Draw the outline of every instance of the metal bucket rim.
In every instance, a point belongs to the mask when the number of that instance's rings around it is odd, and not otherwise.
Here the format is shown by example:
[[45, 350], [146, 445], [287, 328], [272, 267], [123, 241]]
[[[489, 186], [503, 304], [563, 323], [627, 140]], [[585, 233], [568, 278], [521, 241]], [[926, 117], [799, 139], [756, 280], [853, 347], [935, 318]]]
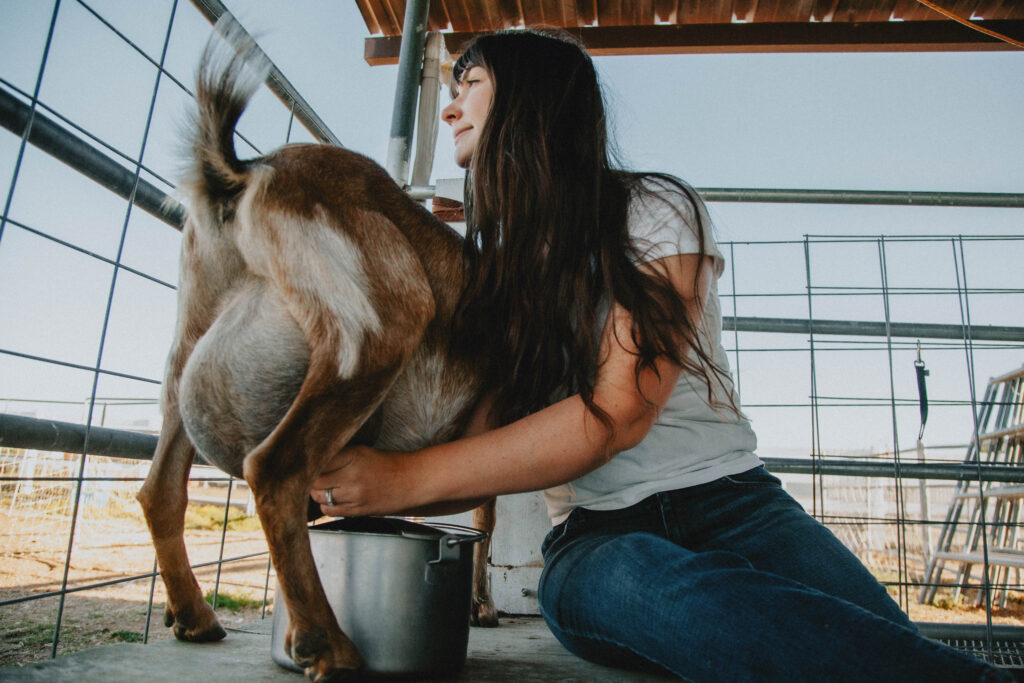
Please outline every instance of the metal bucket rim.
[[[488, 534], [476, 528], [447, 523], [438, 522], [429, 524], [402, 517], [363, 517], [361, 518], [337, 518], [307, 527], [309, 532], [328, 535], [353, 535], [435, 542], [448, 537], [446, 543], [450, 546], [458, 544], [479, 542], [487, 538]], [[402, 528], [390, 531], [331, 528], [356, 520], [399, 522], [414, 528]]]

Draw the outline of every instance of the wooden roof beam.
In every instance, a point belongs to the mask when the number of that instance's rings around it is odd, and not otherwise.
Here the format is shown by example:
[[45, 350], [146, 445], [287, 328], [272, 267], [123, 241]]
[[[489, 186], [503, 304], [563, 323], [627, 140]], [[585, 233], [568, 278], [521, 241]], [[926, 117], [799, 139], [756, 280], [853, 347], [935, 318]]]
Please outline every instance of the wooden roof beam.
[[[951, 21], [886, 21], [861, 23], [835, 22], [751, 23], [595, 27], [565, 29], [580, 39], [592, 55], [682, 54], [715, 53], [954, 51], [990, 51], [1019, 49], [999, 40]], [[401, 36], [367, 37], [364, 47], [364, 58], [370, 65], [397, 64]], [[1024, 20], [986, 20], [973, 23], [1018, 40], [1024, 39]], [[452, 54], [460, 54], [462, 47], [477, 34], [473, 32], [443, 32], [447, 50]]]

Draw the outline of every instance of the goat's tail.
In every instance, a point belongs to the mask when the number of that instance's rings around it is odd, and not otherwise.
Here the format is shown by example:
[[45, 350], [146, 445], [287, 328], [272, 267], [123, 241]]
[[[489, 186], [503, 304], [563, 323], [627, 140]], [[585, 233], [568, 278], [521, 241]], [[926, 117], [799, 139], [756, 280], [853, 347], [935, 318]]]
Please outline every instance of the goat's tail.
[[204, 200], [212, 205], [233, 197], [244, 188], [248, 175], [248, 163], [239, 160], [235, 150], [233, 135], [237, 123], [252, 96], [270, 72], [272, 64], [250, 35], [233, 22], [229, 24], [221, 19], [215, 28], [224, 38], [212, 36], [203, 53], [198, 71], [196, 91], [197, 113], [193, 126], [191, 157], [193, 165], [190, 173], [195, 199]]

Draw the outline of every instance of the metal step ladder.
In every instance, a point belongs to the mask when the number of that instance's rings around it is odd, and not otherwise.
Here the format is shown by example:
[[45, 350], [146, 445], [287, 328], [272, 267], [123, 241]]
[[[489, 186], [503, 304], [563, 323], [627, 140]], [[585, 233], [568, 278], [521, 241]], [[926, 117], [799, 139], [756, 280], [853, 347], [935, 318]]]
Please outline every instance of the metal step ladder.
[[[953, 589], [953, 600], [958, 599], [976, 567], [988, 576], [993, 602], [1005, 608], [1010, 588], [1021, 584], [1021, 570], [1024, 566], [1024, 536], [1019, 527], [1024, 497], [1024, 486], [974, 481], [958, 481], [937, 541], [927, 559], [923, 586], [919, 595], [919, 603], [930, 603], [934, 598], [948, 564], [956, 564], [957, 577]], [[977, 429], [968, 447], [964, 463], [1024, 466], [1024, 367], [989, 380], [980, 408]], [[976, 604], [983, 604], [984, 592], [979, 590]], [[1011, 572], [1015, 581], [1010, 584]]]

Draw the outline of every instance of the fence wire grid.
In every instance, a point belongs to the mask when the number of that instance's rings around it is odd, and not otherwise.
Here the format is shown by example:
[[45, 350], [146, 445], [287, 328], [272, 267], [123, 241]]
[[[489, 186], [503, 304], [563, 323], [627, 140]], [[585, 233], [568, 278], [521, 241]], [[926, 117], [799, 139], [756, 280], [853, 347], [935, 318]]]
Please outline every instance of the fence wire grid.
[[[26, 27], [39, 59], [0, 66], [0, 168], [9, 172], [0, 229], [0, 417], [85, 427], [84, 448], [57, 451], [0, 442], [0, 665], [26, 662], [104, 643], [170, 637], [162, 622], [163, 593], [148, 532], [134, 496], [149, 466], [140, 454], [111, 458], [88, 450], [89, 438], [104, 429], [153, 435], [159, 430], [158, 396], [163, 360], [173, 332], [181, 209], [164, 200], [173, 193], [181, 115], [191, 98], [190, 77], [210, 29], [206, 14], [179, 0], [152, 4], [144, 33], [114, 4], [59, 0], [36, 12], [37, 24]], [[1024, 230], [987, 232], [984, 211], [965, 234], [901, 234], [896, 224], [869, 235], [806, 234], [801, 240], [721, 241], [728, 265], [720, 284], [729, 355], [744, 409], [754, 421], [763, 457], [794, 496], [831, 529], [874, 571], [916, 621], [986, 627], [983, 634], [936, 631], [936, 636], [1003, 666], [1021, 667], [1020, 636], [993, 638], [993, 627], [1024, 625], [1024, 538], [1021, 534], [1021, 379], [1024, 351]], [[201, 582], [226, 622], [260, 618], [272, 607], [272, 570], [245, 483], [198, 464], [192, 472], [186, 542]], [[258, 96], [240, 128], [239, 144], [253, 154], [285, 142], [315, 140], [296, 120], [294, 103], [286, 105], [266, 92]], [[992, 205], [1021, 219], [1024, 195], [992, 197]], [[101, 79], [126, 75], [147, 87], [127, 90]], [[926, 366], [927, 416], [917, 371]], [[120, 115], [112, 117], [105, 106], [116, 95]], [[928, 478], [906, 473], [930, 465]]]

